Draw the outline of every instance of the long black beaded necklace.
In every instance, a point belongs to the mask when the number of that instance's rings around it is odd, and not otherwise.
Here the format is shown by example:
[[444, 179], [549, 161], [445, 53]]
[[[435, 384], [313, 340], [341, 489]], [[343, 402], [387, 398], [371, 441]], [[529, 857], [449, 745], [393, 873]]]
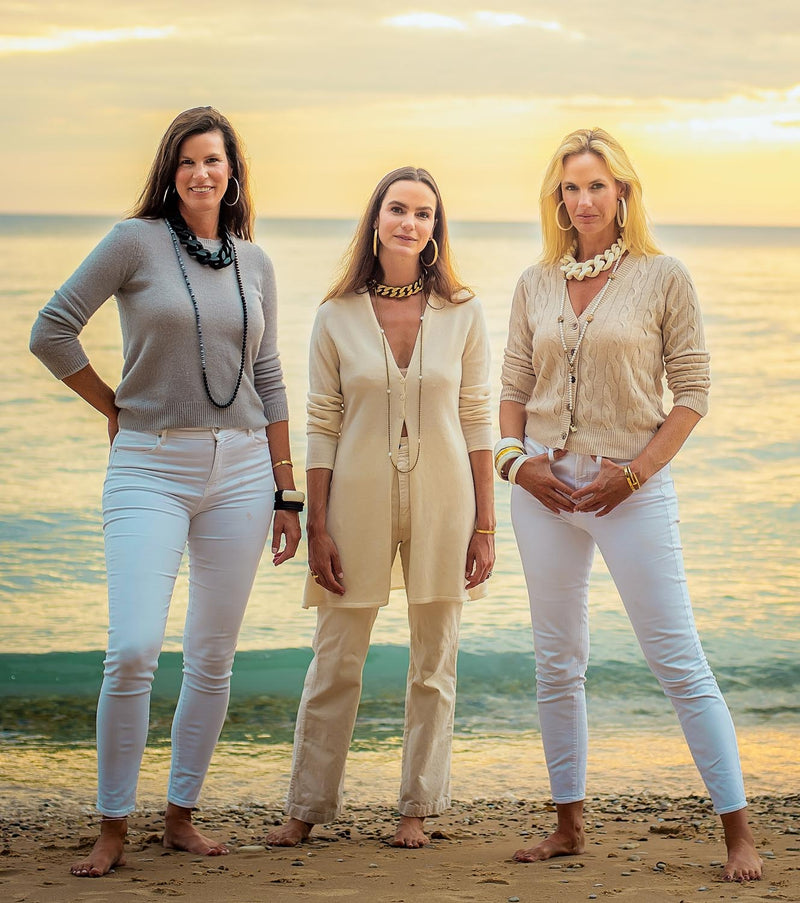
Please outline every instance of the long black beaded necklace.
[[[224, 409], [232, 405], [238, 393], [242, 380], [246, 357], [247, 328], [248, 324], [246, 300], [235, 245], [229, 235], [227, 228], [222, 227], [223, 245], [227, 242], [231, 257], [228, 263], [215, 263], [201, 258], [187, 247], [190, 254], [198, 259], [199, 263], [218, 269], [233, 263], [242, 306], [243, 328], [241, 358], [236, 384], [232, 394], [226, 402], [222, 403], [215, 400], [210, 391], [207, 374], [205, 349], [199, 309], [180, 250], [180, 246], [174, 223], [169, 220], [164, 220], [169, 231], [177, 258], [194, 310], [199, 346], [203, 384], [208, 399], [217, 408]], [[198, 245], [200, 242], [190, 233]]]

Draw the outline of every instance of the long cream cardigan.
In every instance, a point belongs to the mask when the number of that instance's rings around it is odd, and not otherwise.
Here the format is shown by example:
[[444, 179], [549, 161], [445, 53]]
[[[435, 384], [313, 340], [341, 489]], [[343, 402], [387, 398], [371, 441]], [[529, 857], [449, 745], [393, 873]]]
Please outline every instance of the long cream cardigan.
[[[410, 565], [405, 581], [409, 604], [483, 597], [487, 593], [483, 584], [467, 592], [464, 577], [467, 548], [475, 526], [475, 499], [469, 452], [492, 448], [489, 376], [489, 345], [482, 310], [477, 298], [457, 305], [431, 297], [405, 379], [388, 349], [390, 396], [380, 330], [367, 292], [330, 300], [319, 307], [311, 338], [307, 468], [328, 468], [333, 470], [326, 524], [341, 556], [346, 592], [342, 598], [329, 593], [309, 579], [305, 582], [304, 607], [325, 603], [347, 608], [386, 605], [392, 584], [391, 497], [395, 475], [388, 448], [397, 448], [405, 421], [411, 462], [415, 460], [418, 434], [421, 438], [419, 462], [409, 475], [411, 516]], [[418, 432], [418, 378], [422, 354], [421, 428]], [[391, 399], [391, 421], [387, 417], [387, 400]]]

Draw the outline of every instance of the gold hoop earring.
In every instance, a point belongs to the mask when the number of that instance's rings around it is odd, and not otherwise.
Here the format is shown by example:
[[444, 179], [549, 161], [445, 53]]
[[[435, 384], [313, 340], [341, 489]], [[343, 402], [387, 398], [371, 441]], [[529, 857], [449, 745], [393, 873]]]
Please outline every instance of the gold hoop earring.
[[378, 256], [378, 246], [379, 242], [378, 237], [378, 229], [374, 227], [373, 238], [373, 256], [377, 258]]
[[[238, 204], [240, 197], [241, 192], [240, 189], [240, 185], [236, 177], [232, 177], [232, 179], [235, 183], [237, 192], [235, 200], [231, 203], [227, 202], [223, 194], [223, 201], [225, 205], [230, 207], [234, 207]], [[227, 195], [227, 188], [226, 193]]]
[[[624, 229], [628, 220], [628, 208], [626, 200], [624, 196], [619, 196], [618, 201], [616, 215], [616, 221], [620, 229]], [[620, 217], [620, 203], [622, 206], [622, 217]]]
[[562, 199], [559, 203], [556, 208], [555, 215], [555, 220], [556, 224], [560, 231], [564, 232], [568, 232], [572, 230], [573, 226], [571, 220], [568, 227], [562, 227], [559, 216], [560, 214], [560, 209], [562, 204], [566, 210], [566, 206], [564, 200]]
[[431, 238], [428, 242], [433, 244], [434, 248], [434, 254], [433, 259], [429, 262], [425, 262], [420, 253], [420, 261], [425, 268], [428, 269], [434, 266], [438, 259], [439, 255], [439, 250], [438, 245], [435, 239]]

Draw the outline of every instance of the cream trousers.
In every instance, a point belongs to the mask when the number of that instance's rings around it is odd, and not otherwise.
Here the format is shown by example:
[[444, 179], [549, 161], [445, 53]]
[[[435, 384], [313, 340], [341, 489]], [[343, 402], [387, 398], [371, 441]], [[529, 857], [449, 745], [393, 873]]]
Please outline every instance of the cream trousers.
[[[341, 809], [347, 752], [350, 745], [361, 694], [363, 668], [369, 647], [371, 633], [379, 608], [339, 608], [321, 604], [317, 610], [317, 626], [313, 642], [314, 656], [306, 677], [297, 717], [292, 768], [286, 811], [289, 816], [314, 824], [331, 822]], [[437, 601], [407, 606], [410, 634], [401, 781], [398, 808], [401, 815], [423, 817], [440, 813], [450, 805], [450, 765], [456, 689], [456, 666], [462, 602]], [[408, 477], [397, 473], [393, 493], [393, 548], [399, 548], [404, 568], [408, 560], [410, 528]], [[408, 467], [407, 447], [403, 443], [400, 467]]]

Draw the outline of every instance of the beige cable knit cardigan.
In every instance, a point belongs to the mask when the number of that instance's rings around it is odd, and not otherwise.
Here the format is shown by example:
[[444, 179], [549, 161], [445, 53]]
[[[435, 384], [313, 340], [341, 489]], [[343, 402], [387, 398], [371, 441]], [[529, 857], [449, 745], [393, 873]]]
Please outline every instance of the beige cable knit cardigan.
[[[641, 452], [666, 418], [663, 403], [664, 375], [675, 405], [685, 406], [704, 416], [708, 410], [709, 360], [696, 293], [689, 274], [679, 260], [666, 256], [628, 256], [621, 264], [587, 330], [579, 354], [574, 423], [576, 431], [570, 432], [567, 405], [568, 368], [558, 328], [564, 277], [557, 267], [532, 266], [521, 275], [514, 295], [503, 365], [501, 398], [526, 405], [526, 435], [551, 448], [631, 460]], [[567, 300], [564, 327], [568, 349], [574, 348], [587, 314], [576, 317]]]
[[490, 351], [482, 310], [477, 299], [457, 304], [431, 298], [405, 379], [390, 353], [391, 425], [387, 425], [387, 378], [381, 333], [367, 292], [329, 300], [319, 307], [311, 338], [307, 468], [331, 468], [332, 473], [326, 525], [341, 555], [346, 593], [340, 598], [307, 579], [303, 606], [327, 604], [353, 608], [387, 604], [395, 550], [391, 546], [391, 493], [395, 473], [389, 458], [389, 442], [397, 449], [404, 420], [407, 425], [410, 463], [414, 462], [417, 447], [419, 354], [423, 355], [420, 461], [410, 474], [411, 548], [406, 587], [409, 604], [476, 598], [486, 594], [485, 585], [465, 590], [466, 552], [475, 524], [475, 496], [469, 457], [471, 451], [492, 448], [489, 376]]

